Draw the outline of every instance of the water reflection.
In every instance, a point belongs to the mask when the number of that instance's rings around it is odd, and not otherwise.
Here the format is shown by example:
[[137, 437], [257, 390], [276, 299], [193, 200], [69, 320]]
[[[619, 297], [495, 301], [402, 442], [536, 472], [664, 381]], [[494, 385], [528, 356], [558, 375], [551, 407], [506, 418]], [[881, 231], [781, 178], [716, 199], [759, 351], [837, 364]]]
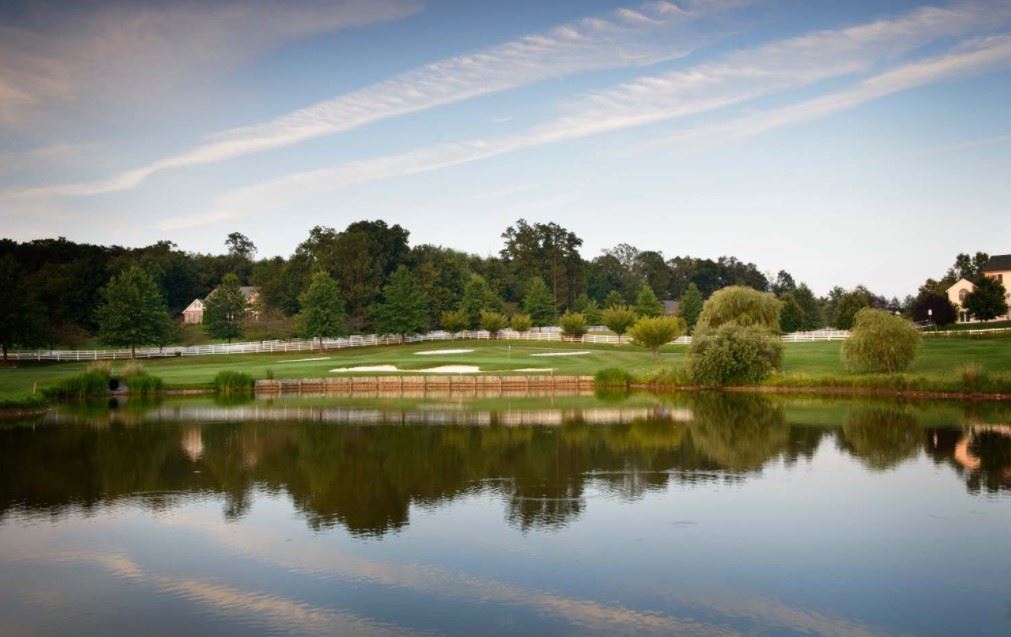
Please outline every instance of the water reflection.
[[73, 506], [86, 511], [130, 497], [162, 510], [187, 494], [223, 495], [226, 519], [240, 518], [249, 507], [254, 489], [286, 494], [314, 530], [341, 526], [358, 535], [380, 535], [406, 526], [412, 504], [432, 504], [481, 491], [502, 497], [508, 522], [522, 529], [562, 527], [585, 512], [587, 485], [630, 501], [675, 482], [740, 481], [776, 462], [788, 465], [812, 456], [826, 436], [872, 471], [888, 470], [924, 452], [963, 475], [971, 492], [997, 492], [1011, 488], [1011, 427], [978, 422], [957, 428], [924, 427], [913, 408], [853, 405], [838, 407], [815, 406], [802, 413], [829, 412], [840, 423], [820, 426], [791, 421], [787, 414], [797, 406], [758, 395], [702, 394], [670, 399], [648, 399], [626, 404], [597, 403], [583, 407], [529, 405], [522, 402], [482, 410], [462, 403], [420, 404], [384, 409], [356, 404], [250, 403], [228, 406], [205, 403], [166, 403], [111, 410], [95, 407], [54, 413], [37, 426], [0, 429], [0, 463], [6, 476], [0, 484], [0, 516], [15, 511], [56, 515]]

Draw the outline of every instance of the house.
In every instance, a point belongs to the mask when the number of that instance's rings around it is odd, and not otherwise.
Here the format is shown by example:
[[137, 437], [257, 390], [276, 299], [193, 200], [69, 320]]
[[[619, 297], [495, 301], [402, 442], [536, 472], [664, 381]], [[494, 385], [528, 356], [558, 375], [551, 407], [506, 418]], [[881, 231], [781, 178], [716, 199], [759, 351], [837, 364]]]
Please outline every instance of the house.
[[662, 302], [664, 309], [664, 316], [674, 316], [679, 314], [680, 306], [680, 302], [676, 300], [664, 300]]
[[[982, 268], [982, 274], [996, 279], [1003, 284], [1006, 290], [1011, 288], [1011, 254], [992, 256]], [[964, 307], [965, 297], [974, 290], [975, 286], [971, 281], [962, 278], [946, 290], [949, 301], [958, 308], [958, 322], [972, 322], [972, 318]], [[996, 320], [1011, 320], [1011, 313], [993, 319]], [[1006, 299], [1011, 306], [1011, 292], [1008, 292]]]
[[[193, 300], [182, 312], [183, 322], [187, 324], [202, 324], [206, 301], [206, 299], [197, 299]], [[248, 312], [256, 318], [258, 314], [255, 307], [259, 300], [259, 292], [257, 287], [253, 286], [242, 286], [240, 289], [247, 302], [249, 308]]]

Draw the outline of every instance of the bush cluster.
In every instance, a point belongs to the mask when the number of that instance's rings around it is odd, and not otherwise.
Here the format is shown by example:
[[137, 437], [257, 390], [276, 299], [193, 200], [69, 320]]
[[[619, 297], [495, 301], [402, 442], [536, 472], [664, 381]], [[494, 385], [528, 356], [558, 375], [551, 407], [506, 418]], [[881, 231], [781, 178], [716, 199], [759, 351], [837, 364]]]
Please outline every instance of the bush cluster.
[[908, 369], [914, 360], [921, 340], [919, 332], [910, 321], [882, 310], [866, 308], [857, 312], [850, 338], [843, 343], [842, 352], [844, 362], [851, 371], [867, 373], [885, 373], [892, 374]]
[[232, 370], [223, 370], [214, 377], [212, 383], [216, 393], [225, 395], [234, 394], [249, 393], [253, 391], [254, 385], [254, 379], [250, 375]]
[[782, 342], [778, 336], [767, 329], [753, 325], [743, 326], [732, 323], [727, 323], [714, 330], [697, 331], [692, 343], [689, 356], [689, 372], [694, 382], [703, 386], [719, 386], [758, 383], [780, 367], [783, 350]]

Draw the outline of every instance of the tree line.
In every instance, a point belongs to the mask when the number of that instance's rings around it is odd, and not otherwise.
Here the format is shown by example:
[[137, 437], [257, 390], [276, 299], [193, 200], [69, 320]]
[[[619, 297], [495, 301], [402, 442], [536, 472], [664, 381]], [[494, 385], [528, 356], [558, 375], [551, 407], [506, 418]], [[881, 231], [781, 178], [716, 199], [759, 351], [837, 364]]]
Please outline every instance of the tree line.
[[[916, 299], [888, 300], [861, 287], [849, 291], [836, 287], [821, 299], [786, 271], [771, 275], [731, 256], [710, 259], [685, 256], [669, 257], [622, 243], [589, 260], [578, 252], [583, 242], [575, 233], [555, 223], [530, 223], [522, 218], [502, 232], [503, 246], [497, 255], [481, 256], [440, 246], [410, 245], [408, 229], [379, 220], [353, 222], [344, 229], [316, 226], [289, 257], [258, 258], [255, 244], [237, 231], [227, 236], [224, 254], [189, 253], [166, 241], [139, 248], [80, 244], [61, 238], [20, 242], [0, 239], [0, 286], [6, 298], [0, 313], [0, 341], [4, 347], [83, 346], [96, 334], [116, 344], [185, 342], [205, 338], [285, 338], [297, 335], [320, 337], [365, 332], [409, 333], [441, 328], [453, 331], [482, 327], [490, 331], [567, 323], [576, 333], [584, 326], [604, 323], [630, 328], [636, 316], [657, 316], [665, 313], [662, 301], [677, 300], [688, 330], [696, 323], [704, 301], [716, 291], [734, 285], [773, 293], [781, 302], [780, 329], [788, 332], [830, 326], [847, 329], [861, 307], [875, 307], [911, 313]], [[204, 330], [179, 326], [180, 312], [196, 298], [207, 299]], [[251, 316], [239, 288], [245, 284], [259, 287], [259, 306]]]

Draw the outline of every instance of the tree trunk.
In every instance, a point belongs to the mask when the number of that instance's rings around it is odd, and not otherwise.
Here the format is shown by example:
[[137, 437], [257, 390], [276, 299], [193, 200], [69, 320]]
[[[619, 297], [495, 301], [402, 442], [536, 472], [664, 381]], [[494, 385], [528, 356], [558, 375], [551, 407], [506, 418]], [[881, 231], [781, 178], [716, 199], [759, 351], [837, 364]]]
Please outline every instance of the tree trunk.
[[131, 359], [135, 359], [136, 358], [136, 354], [135, 352], [136, 348], [135, 344], [131, 344]]
[[8, 361], [8, 348], [6, 343], [2, 343], [2, 357], [5, 365]]
[[319, 350], [322, 354], [323, 350], [323, 337], [321, 336], [318, 337], [319, 341]]

